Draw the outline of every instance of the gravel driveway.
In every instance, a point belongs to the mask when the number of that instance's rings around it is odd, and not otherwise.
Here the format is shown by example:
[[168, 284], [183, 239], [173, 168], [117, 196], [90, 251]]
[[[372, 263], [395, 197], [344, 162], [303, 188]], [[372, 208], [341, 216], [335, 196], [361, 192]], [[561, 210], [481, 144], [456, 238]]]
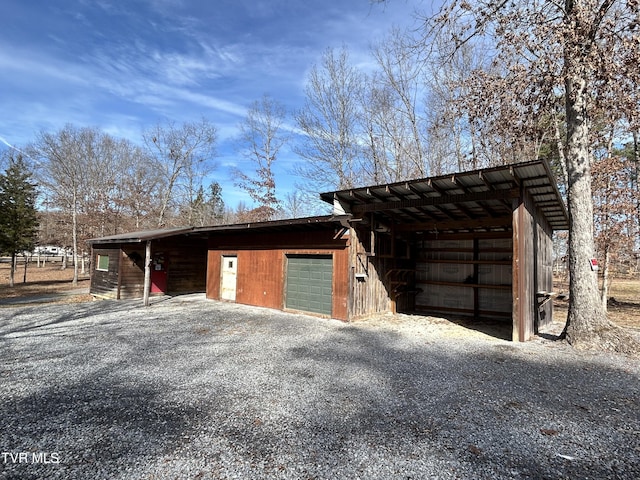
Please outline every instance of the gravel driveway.
[[148, 309], [129, 301], [0, 308], [0, 374], [1, 384], [0, 478], [95, 479], [321, 478], [548, 479], [640, 478], [640, 370], [638, 360], [622, 356], [578, 352], [558, 342], [541, 339], [519, 345], [431, 318], [400, 316], [350, 324], [240, 305], [206, 301], [201, 294], [157, 300]]

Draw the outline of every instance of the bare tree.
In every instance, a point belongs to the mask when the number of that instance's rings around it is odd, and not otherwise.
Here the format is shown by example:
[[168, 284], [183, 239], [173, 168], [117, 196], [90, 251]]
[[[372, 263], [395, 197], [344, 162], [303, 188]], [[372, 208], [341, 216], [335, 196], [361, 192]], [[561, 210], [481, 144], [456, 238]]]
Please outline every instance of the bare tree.
[[453, 0], [446, 3], [440, 12], [426, 21], [428, 36], [445, 34], [454, 50], [479, 38], [492, 38], [495, 46], [494, 62], [500, 75], [478, 72], [477, 99], [489, 94], [494, 108], [487, 114], [499, 114], [499, 118], [515, 120], [539, 117], [546, 112], [552, 113], [550, 106], [556, 104], [559, 94], [564, 100], [564, 121], [567, 127], [563, 150], [566, 163], [570, 225], [569, 252], [570, 286], [570, 307], [564, 335], [574, 346], [595, 347], [627, 351], [638, 348], [631, 338], [610, 322], [599, 300], [597, 278], [591, 270], [589, 259], [594, 256], [593, 211], [591, 183], [592, 147], [591, 123], [593, 112], [605, 106], [637, 113], [638, 107], [638, 84], [640, 73], [636, 66], [640, 60], [638, 45], [638, 2], [607, 0], [567, 0], [563, 2], [506, 2]]
[[297, 124], [303, 134], [303, 138], [295, 150], [305, 161], [297, 165], [294, 171], [304, 182], [308, 189], [315, 193], [335, 188], [348, 188], [362, 182], [360, 161], [361, 149], [359, 142], [359, 100], [362, 86], [362, 76], [356, 68], [350, 65], [346, 47], [338, 51], [328, 49], [322, 57], [320, 65], [315, 65], [310, 71], [307, 83], [305, 105], [296, 115]]
[[[422, 104], [420, 90], [423, 85], [420, 81], [423, 67], [410, 41], [398, 30], [394, 29], [390, 35], [373, 50], [373, 55], [380, 69], [379, 81], [384, 87], [380, 90], [387, 92], [387, 105], [385, 118], [392, 119], [395, 131], [392, 136], [396, 151], [394, 160], [395, 168], [398, 172], [397, 179], [417, 178], [424, 177], [428, 174], [428, 164], [425, 158], [424, 149], [424, 137], [425, 130], [424, 119], [419, 116], [418, 105]], [[392, 105], [392, 109], [387, 108]]]
[[[446, 63], [436, 62], [427, 62], [425, 79], [426, 83], [427, 137], [427, 146], [433, 174], [442, 174], [453, 171], [460, 171], [488, 166], [497, 159], [484, 155], [479, 146], [480, 141], [478, 133], [477, 121], [470, 110], [466, 108], [468, 104], [474, 105], [469, 80], [473, 72], [484, 67], [484, 55], [482, 46], [466, 44], [453, 52]], [[438, 45], [443, 40], [435, 39], [437, 51]]]
[[264, 220], [271, 220], [282, 208], [281, 204], [276, 195], [276, 185], [273, 165], [276, 160], [281, 149], [288, 139], [282, 129], [286, 116], [285, 108], [278, 102], [266, 94], [260, 100], [253, 103], [250, 107], [244, 120], [240, 125], [240, 134], [238, 140], [240, 154], [254, 166], [254, 174], [248, 173], [248, 169], [235, 168], [233, 172], [237, 185], [248, 193], [251, 198], [257, 203]]
[[129, 228], [137, 230], [143, 228], [150, 228], [156, 226], [155, 220], [150, 224], [150, 217], [156, 213], [160, 202], [158, 191], [162, 181], [160, 174], [156, 168], [153, 160], [142, 148], [124, 141], [120, 152], [122, 156], [120, 164], [122, 169], [119, 176], [117, 199], [125, 216], [123, 220]]
[[595, 163], [593, 167], [594, 220], [597, 250], [600, 254], [602, 271], [601, 301], [603, 308], [607, 309], [608, 296], [610, 283], [610, 272], [616, 259], [623, 260], [625, 252], [632, 252], [638, 237], [635, 231], [635, 220], [636, 206], [639, 199], [638, 193], [633, 184], [633, 178], [635, 166], [623, 156], [617, 155], [609, 143], [606, 156]]
[[86, 128], [81, 129], [68, 125], [56, 133], [41, 132], [30, 150], [33, 156], [39, 159], [39, 183], [47, 192], [50, 203], [64, 212], [71, 218], [71, 244], [74, 261], [74, 274], [72, 282], [75, 286], [78, 281], [78, 236], [79, 228], [78, 219], [81, 211], [85, 172], [96, 158], [93, 154], [95, 138], [98, 135], [96, 129]]
[[212, 182], [206, 192], [203, 186], [200, 187], [193, 202], [189, 207], [189, 211], [192, 216], [192, 224], [197, 226], [214, 225], [222, 223], [225, 211], [225, 206], [222, 197], [222, 188], [218, 182]]
[[[166, 224], [168, 210], [171, 206], [172, 202], [183, 201], [187, 204], [192, 203], [204, 178], [214, 167], [213, 161], [217, 137], [216, 128], [203, 118], [198, 122], [186, 122], [180, 125], [170, 122], [163, 124], [158, 124], [143, 133], [143, 139], [149, 155], [154, 159], [154, 166], [162, 177], [159, 211], [156, 225], [160, 227]], [[190, 224], [193, 218], [188, 218]]]

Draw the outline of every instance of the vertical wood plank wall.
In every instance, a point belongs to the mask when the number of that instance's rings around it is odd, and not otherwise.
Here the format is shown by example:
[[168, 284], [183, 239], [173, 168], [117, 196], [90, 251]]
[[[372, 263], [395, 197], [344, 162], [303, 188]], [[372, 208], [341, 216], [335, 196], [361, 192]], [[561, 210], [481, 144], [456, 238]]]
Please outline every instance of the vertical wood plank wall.
[[[128, 243], [106, 248], [98, 246], [93, 248], [92, 271], [90, 293], [105, 298], [131, 299], [143, 297], [145, 247], [143, 243]], [[205, 239], [180, 236], [152, 241], [152, 253], [162, 252], [168, 260], [167, 289], [169, 294], [204, 292], [206, 288], [207, 248], [207, 243]], [[98, 255], [110, 255], [109, 272], [102, 272], [95, 269]]]
[[221, 262], [224, 252], [219, 250], [210, 250], [208, 251], [207, 262], [206, 295], [206, 298], [211, 299], [220, 299], [221, 291], [220, 293], [221, 281]]
[[281, 233], [263, 233], [257, 236], [255, 232], [216, 235], [212, 235], [209, 244], [207, 275], [207, 298], [220, 300], [220, 260], [223, 255], [237, 255], [238, 261], [236, 296], [236, 302], [244, 304], [279, 309], [284, 309], [284, 293], [286, 285], [286, 255], [331, 255], [333, 259], [332, 304], [332, 318], [348, 320], [347, 300], [349, 296], [348, 275], [349, 254], [347, 238], [335, 238], [336, 232], [334, 228], [309, 232]]
[[120, 261], [119, 299], [130, 299], [139, 298], [143, 297], [144, 281], [145, 248], [144, 244], [135, 244], [131, 245], [122, 245]]
[[532, 197], [528, 193], [523, 192], [522, 198], [514, 200], [513, 221], [513, 243], [514, 247], [513, 266], [513, 341], [527, 341], [537, 333], [539, 327], [552, 322], [552, 302], [546, 302], [541, 308], [539, 304], [543, 301], [535, 294], [540, 291], [551, 292], [553, 279], [552, 274], [552, 230], [540, 212], [536, 210]]
[[[386, 273], [393, 268], [393, 258], [381, 258], [369, 255], [372, 251], [370, 231], [366, 228], [351, 228], [350, 235], [352, 239], [350, 250], [350, 268], [349, 277], [352, 285], [349, 303], [349, 317], [353, 319], [373, 314], [390, 312], [392, 308], [390, 292]], [[356, 278], [356, 274], [366, 274], [366, 277]]]
[[284, 252], [280, 250], [242, 250], [237, 253], [238, 268], [237, 275], [236, 302], [249, 305], [256, 305], [271, 308], [280, 309], [284, 307], [283, 302]]
[[168, 259], [167, 282], [167, 290], [169, 294], [204, 292], [206, 287], [206, 278], [207, 240], [194, 237], [181, 236], [153, 241], [152, 246], [153, 252], [163, 252]]
[[[537, 224], [537, 248], [536, 257], [537, 263], [536, 267], [537, 279], [536, 291], [553, 292], [553, 230], [549, 224], [543, 216], [536, 212]], [[547, 325], [551, 323], [553, 318], [553, 301], [545, 301], [541, 308], [537, 308], [537, 323], [535, 327], [535, 333], [537, 333], [539, 328]]]
[[[92, 271], [90, 289], [91, 294], [105, 298], [117, 298], [118, 292], [118, 276], [120, 257], [120, 248], [93, 248], [91, 266]], [[98, 255], [109, 255], [109, 264], [108, 271], [97, 270], [98, 260]]]

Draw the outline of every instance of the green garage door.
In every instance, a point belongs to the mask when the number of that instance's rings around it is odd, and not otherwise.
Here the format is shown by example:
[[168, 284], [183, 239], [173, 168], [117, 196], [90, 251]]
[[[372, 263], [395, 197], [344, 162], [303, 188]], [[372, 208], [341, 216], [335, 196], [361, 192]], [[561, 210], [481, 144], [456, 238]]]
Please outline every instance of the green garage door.
[[287, 278], [286, 299], [285, 303], [287, 308], [329, 315], [332, 315], [332, 257], [323, 255], [303, 256], [287, 256]]

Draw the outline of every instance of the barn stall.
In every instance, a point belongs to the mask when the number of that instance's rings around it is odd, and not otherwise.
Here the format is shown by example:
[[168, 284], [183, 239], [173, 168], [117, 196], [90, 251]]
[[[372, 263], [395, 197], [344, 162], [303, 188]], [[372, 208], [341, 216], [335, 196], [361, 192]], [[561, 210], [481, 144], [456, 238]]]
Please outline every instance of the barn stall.
[[324, 193], [322, 199], [333, 204], [335, 215], [350, 215], [351, 266], [355, 280], [350, 295], [349, 318], [355, 318], [383, 312], [399, 312], [447, 315], [464, 315], [474, 318], [502, 318], [511, 323], [513, 341], [527, 341], [542, 327], [551, 322], [553, 311], [549, 297], [552, 291], [553, 231], [568, 229], [568, 215], [549, 165], [543, 160], [428, 178]]

